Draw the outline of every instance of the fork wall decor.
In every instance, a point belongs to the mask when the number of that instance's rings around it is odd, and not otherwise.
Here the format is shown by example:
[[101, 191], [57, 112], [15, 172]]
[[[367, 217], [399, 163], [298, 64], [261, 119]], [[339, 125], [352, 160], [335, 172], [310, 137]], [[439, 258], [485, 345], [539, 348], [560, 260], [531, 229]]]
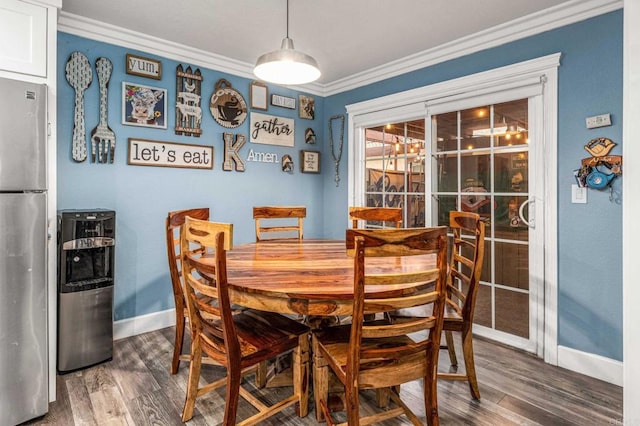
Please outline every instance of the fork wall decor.
[[96, 72], [98, 79], [100, 96], [99, 105], [99, 124], [95, 127], [91, 133], [91, 161], [95, 163], [97, 154], [97, 161], [101, 163], [113, 163], [114, 159], [116, 142], [115, 134], [108, 125], [108, 110], [107, 104], [108, 86], [113, 68], [111, 61], [105, 57], [101, 57], [96, 60]]

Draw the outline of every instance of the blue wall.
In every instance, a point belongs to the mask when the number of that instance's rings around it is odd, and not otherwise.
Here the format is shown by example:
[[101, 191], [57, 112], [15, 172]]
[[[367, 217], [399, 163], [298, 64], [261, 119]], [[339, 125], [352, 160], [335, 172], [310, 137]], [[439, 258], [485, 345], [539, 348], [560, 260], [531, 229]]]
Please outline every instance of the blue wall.
[[[203, 134], [200, 138], [174, 135], [176, 83], [175, 70], [179, 62], [63, 33], [58, 33], [58, 150], [57, 154], [58, 176], [58, 209], [108, 208], [117, 211], [115, 319], [120, 320], [172, 308], [174, 306], [167, 266], [164, 232], [164, 220], [169, 210], [197, 207], [210, 207], [213, 220], [234, 223], [234, 243], [254, 241], [253, 205], [306, 205], [305, 236], [310, 238], [323, 236], [322, 202], [323, 174], [300, 173], [299, 149], [318, 150], [323, 137], [323, 99], [316, 96], [316, 118], [312, 120], [298, 119], [298, 111], [269, 105], [269, 110], [258, 112], [295, 119], [295, 148], [249, 143], [249, 118], [237, 129], [228, 129], [217, 124], [209, 111], [208, 104], [216, 82], [223, 77], [249, 101], [250, 80], [200, 67], [204, 79], [202, 88]], [[70, 158], [73, 122], [74, 91], [65, 78], [65, 65], [72, 51], [84, 52], [92, 65], [99, 56], [107, 57], [112, 61], [114, 70], [110, 81], [108, 103], [109, 125], [117, 135], [115, 164], [77, 163]], [[127, 165], [127, 139], [131, 137], [189, 144], [210, 145], [214, 146], [214, 170], [204, 170]], [[167, 130], [121, 125], [121, 89], [123, 81], [168, 89], [168, 126]], [[222, 171], [223, 143], [222, 134], [226, 131], [246, 134], [247, 142], [239, 154], [245, 160], [251, 147], [256, 151], [291, 155], [296, 168], [292, 174], [282, 172], [280, 164], [246, 162], [246, 172]], [[163, 68], [162, 79], [156, 80], [125, 74], [125, 56], [127, 52], [161, 60]], [[87, 137], [98, 122], [98, 84], [94, 66], [93, 82], [85, 94]], [[314, 128], [318, 142], [315, 146], [304, 143], [304, 132], [307, 127]], [[298, 104], [298, 92], [279, 87], [269, 87], [269, 92], [296, 98]]]
[[[120, 125], [120, 94], [122, 81], [167, 88], [169, 111], [175, 103], [175, 69], [177, 62], [162, 58], [163, 79], [159, 81], [124, 74], [126, 52], [154, 58], [155, 56], [60, 33], [58, 41], [58, 205], [60, 209], [102, 207], [115, 209], [118, 214], [115, 319], [123, 319], [172, 308], [173, 304], [166, 261], [163, 225], [167, 211], [198, 206], [211, 207], [213, 220], [234, 222], [236, 244], [253, 240], [252, 206], [260, 204], [305, 204], [308, 208], [305, 236], [343, 238], [347, 205], [347, 140], [340, 165], [340, 185], [335, 187], [333, 163], [328, 145], [327, 118], [345, 112], [345, 105], [443, 81], [558, 52], [562, 53], [559, 78], [558, 161], [558, 344], [622, 361], [621, 202], [609, 202], [609, 192], [589, 191], [588, 204], [570, 204], [570, 186], [574, 181], [572, 172], [588, 154], [582, 147], [592, 138], [605, 136], [619, 143], [612, 154], [620, 154], [622, 146], [622, 10], [582, 22], [443, 63], [323, 99], [316, 96], [316, 120], [296, 120], [295, 149], [246, 144], [240, 153], [245, 159], [249, 148], [281, 154], [289, 153], [297, 164], [292, 175], [281, 172], [277, 164], [247, 163], [247, 172], [224, 172], [221, 168], [223, 152], [222, 133], [227, 130], [216, 123], [207, 111], [206, 104], [218, 79], [224, 77], [248, 99], [249, 80], [203, 68], [203, 138], [193, 138], [173, 135], [174, 118], [170, 114], [168, 130], [147, 129]], [[100, 56], [107, 56], [115, 64], [109, 92], [110, 125], [119, 137], [115, 164], [110, 165], [72, 162], [70, 152], [73, 121], [73, 90], [65, 80], [64, 66], [70, 53], [76, 50], [86, 53], [92, 63]], [[187, 143], [214, 145], [214, 171], [132, 166], [126, 164], [126, 140], [130, 137]], [[322, 174], [300, 174], [299, 169], [299, 149], [322, 150]], [[96, 79], [87, 92], [87, 133], [96, 126], [98, 119], [98, 93]], [[602, 113], [612, 113], [612, 127], [586, 130], [584, 118]], [[314, 127], [318, 142], [315, 146], [304, 145], [303, 134], [305, 127]], [[268, 114], [297, 118], [297, 112], [270, 106]], [[270, 92], [296, 97], [298, 92], [271, 86]], [[616, 181], [614, 198], [620, 199], [622, 178]], [[248, 120], [236, 132], [248, 133]]]
[[[558, 167], [558, 291], [558, 344], [622, 361], [622, 247], [621, 178], [614, 183], [614, 202], [610, 202], [608, 191], [589, 190], [587, 204], [570, 204], [571, 184], [575, 182], [572, 171], [580, 167], [580, 159], [590, 157], [583, 147], [590, 140], [597, 137], [607, 137], [618, 143], [611, 154], [622, 153], [622, 46], [623, 14], [621, 10], [585, 21], [436, 65], [326, 98], [325, 103], [325, 117], [345, 113], [345, 105], [428, 85], [559, 52], [563, 54], [559, 68]], [[340, 168], [342, 183], [337, 189], [326, 177], [324, 189], [324, 232], [326, 237], [342, 237], [344, 233], [344, 211], [348, 202], [346, 182], [348, 153], [344, 153]], [[611, 112], [613, 126], [590, 130], [585, 128], [585, 117]], [[333, 169], [326, 163], [323, 172], [332, 175]], [[328, 159], [331, 155], [325, 143], [323, 156]]]

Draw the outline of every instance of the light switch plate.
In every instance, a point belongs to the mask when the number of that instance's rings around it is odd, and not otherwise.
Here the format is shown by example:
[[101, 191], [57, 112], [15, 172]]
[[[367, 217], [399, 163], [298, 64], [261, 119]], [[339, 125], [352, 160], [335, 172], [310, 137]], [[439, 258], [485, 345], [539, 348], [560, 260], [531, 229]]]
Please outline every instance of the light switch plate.
[[587, 202], [587, 187], [580, 187], [576, 184], [572, 184], [571, 191], [571, 202], [574, 203], [582, 203], [586, 204]]
[[586, 127], [590, 129], [595, 128], [609, 126], [611, 125], [611, 118], [609, 113], [600, 115], [586, 118]]

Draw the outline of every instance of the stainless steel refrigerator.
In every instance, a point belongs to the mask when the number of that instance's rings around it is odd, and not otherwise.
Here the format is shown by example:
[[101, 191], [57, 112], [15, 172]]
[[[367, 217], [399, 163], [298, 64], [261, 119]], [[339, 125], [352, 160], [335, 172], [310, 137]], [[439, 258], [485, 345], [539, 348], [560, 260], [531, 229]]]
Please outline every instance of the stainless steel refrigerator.
[[47, 175], [46, 171], [47, 141], [46, 86], [0, 78], [0, 425], [15, 425], [45, 414], [48, 410], [47, 271]]

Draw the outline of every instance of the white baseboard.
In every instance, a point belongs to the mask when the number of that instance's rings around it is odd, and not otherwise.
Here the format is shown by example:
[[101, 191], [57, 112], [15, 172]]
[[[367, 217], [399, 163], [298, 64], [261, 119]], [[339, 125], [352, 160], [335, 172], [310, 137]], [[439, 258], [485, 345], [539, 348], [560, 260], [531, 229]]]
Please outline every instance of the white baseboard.
[[117, 340], [148, 332], [176, 325], [175, 324], [175, 308], [167, 310], [117, 321], [114, 322], [114, 340]]
[[623, 386], [623, 362], [601, 356], [580, 351], [570, 348], [562, 346], [558, 346], [558, 366], [573, 371], [610, 383], [620, 386]]

